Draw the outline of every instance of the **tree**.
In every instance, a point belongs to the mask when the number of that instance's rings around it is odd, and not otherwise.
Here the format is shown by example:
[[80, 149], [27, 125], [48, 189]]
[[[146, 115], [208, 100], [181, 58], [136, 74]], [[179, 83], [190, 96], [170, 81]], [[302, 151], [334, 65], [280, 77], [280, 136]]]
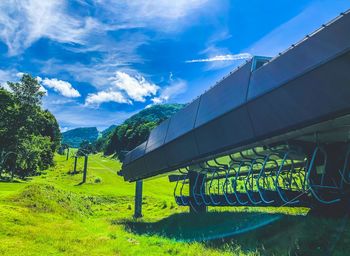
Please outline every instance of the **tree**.
[[3, 155], [7, 155], [6, 159], [2, 162], [2, 168], [21, 177], [34, 174], [39, 170], [45, 169], [49, 166], [54, 164], [53, 159], [54, 152], [57, 150], [60, 144], [60, 133], [57, 121], [53, 115], [48, 111], [42, 109], [41, 104], [42, 98], [44, 94], [38, 81], [28, 74], [24, 74], [20, 81], [15, 83], [8, 82], [11, 92], [0, 87], [0, 151]]
[[15, 173], [22, 179], [30, 175], [35, 175], [39, 170], [43, 170], [54, 164], [53, 163], [53, 157], [54, 153], [51, 148], [51, 143], [49, 137], [31, 135], [31, 136], [22, 139], [18, 149], [19, 154], [17, 158], [16, 165]]
[[45, 111], [38, 111], [35, 116], [36, 124], [38, 131], [39, 134], [45, 137], [49, 137], [52, 143], [51, 145], [52, 151], [56, 151], [59, 149], [61, 141], [61, 133], [56, 119], [53, 115], [52, 113], [47, 110], [43, 110]]
[[77, 154], [78, 156], [82, 156], [86, 154], [91, 154], [96, 153], [96, 150], [93, 144], [86, 140], [84, 140], [80, 145], [79, 150], [78, 148]]
[[16, 100], [17, 100], [24, 106], [28, 105], [32, 106], [36, 106], [41, 105], [41, 102], [42, 98], [45, 94], [41, 88], [41, 86], [36, 78], [34, 78], [30, 75], [28, 74], [24, 74], [21, 79], [20, 82], [8, 82], [8, 84], [11, 89]]
[[[171, 116], [181, 109], [185, 105], [177, 104], [166, 104], [162, 105], [156, 105], [146, 109], [129, 118], [122, 124], [116, 127], [113, 132], [106, 137], [103, 136], [98, 148], [103, 148], [105, 156], [106, 155], [116, 154], [120, 158], [122, 152], [131, 150], [143, 142], [149, 137], [150, 131], [163, 121]], [[105, 144], [101, 147], [101, 142]]]

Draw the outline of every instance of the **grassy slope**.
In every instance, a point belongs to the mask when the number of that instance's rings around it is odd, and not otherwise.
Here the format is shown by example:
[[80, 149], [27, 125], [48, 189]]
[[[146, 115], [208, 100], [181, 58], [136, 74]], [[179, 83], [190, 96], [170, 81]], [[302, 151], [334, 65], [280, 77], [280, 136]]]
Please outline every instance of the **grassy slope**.
[[[67, 163], [61, 155], [56, 157], [57, 164], [54, 170], [49, 170], [43, 175], [22, 183], [0, 183], [0, 255], [174, 255], [273, 255], [313, 255], [317, 255], [331, 248], [337, 240], [336, 255], [345, 255], [350, 241], [348, 226], [342, 239], [337, 236], [343, 224], [342, 220], [317, 219], [309, 217], [264, 214], [263, 211], [290, 213], [294, 214], [305, 213], [305, 210], [264, 208], [257, 212], [251, 208], [234, 208], [234, 212], [211, 212], [207, 215], [194, 217], [184, 213], [188, 209], [176, 207], [172, 195], [173, 185], [168, 183], [165, 177], [144, 182], [144, 201], [143, 210], [144, 218], [140, 221], [135, 221], [131, 218], [133, 211], [134, 184], [127, 183], [115, 174], [121, 163], [96, 155], [89, 158], [88, 182], [80, 186], [81, 174], [73, 175], [67, 173], [74, 166], [71, 158]], [[238, 232], [272, 219], [279, 218], [279, 220], [264, 228], [229, 239], [205, 243], [193, 242], [180, 242], [187, 239], [197, 239], [203, 236], [215, 237], [219, 233], [227, 233]], [[79, 161], [78, 170], [82, 170], [82, 160]]]

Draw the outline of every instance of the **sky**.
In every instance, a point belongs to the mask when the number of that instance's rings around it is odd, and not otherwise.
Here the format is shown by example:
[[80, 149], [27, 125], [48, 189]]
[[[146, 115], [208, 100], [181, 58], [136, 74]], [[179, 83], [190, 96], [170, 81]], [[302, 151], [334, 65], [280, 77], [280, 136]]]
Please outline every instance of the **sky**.
[[0, 0], [0, 84], [6, 88], [6, 81], [18, 81], [24, 72], [35, 76], [46, 94], [43, 99], [43, 106], [55, 115], [62, 131], [78, 127], [88, 127], [95, 126], [102, 130], [113, 124], [119, 124], [132, 115], [154, 104], [169, 103], [188, 103], [211, 87], [224, 76], [254, 55], [273, 57], [335, 17], [350, 8], [349, 0], [198, 0], [46, 0]]

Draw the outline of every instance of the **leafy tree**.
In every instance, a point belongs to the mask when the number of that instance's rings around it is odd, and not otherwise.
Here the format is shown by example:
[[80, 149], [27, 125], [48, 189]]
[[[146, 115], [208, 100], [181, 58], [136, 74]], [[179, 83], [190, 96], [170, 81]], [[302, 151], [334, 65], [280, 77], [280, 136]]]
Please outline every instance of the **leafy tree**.
[[0, 121], [1, 119], [0, 126], [0, 145], [5, 148], [9, 148], [14, 150], [16, 142], [14, 143], [17, 139], [17, 134], [13, 131], [17, 126], [17, 122], [20, 114], [18, 105], [16, 105], [11, 93], [0, 87]]
[[86, 140], [84, 141], [80, 144], [79, 150], [78, 148], [77, 154], [78, 156], [82, 156], [86, 154], [89, 154], [96, 153], [96, 150], [94, 144], [90, 143], [90, 142]]
[[49, 137], [45, 137], [32, 135], [28, 137], [21, 140], [18, 150], [19, 154], [17, 156], [15, 173], [21, 178], [23, 178], [27, 176], [36, 174], [38, 170], [43, 170], [47, 168], [53, 164], [53, 156], [54, 154], [51, 148], [51, 142]]
[[6, 90], [0, 86], [0, 152], [7, 157], [3, 159], [1, 168], [19, 176], [22, 178], [28, 175], [32, 175], [38, 171], [44, 169], [53, 164], [53, 157], [55, 150], [57, 150], [60, 144], [60, 135], [58, 123], [53, 115], [49, 111], [41, 109], [41, 103], [44, 92], [42, 92], [41, 87], [37, 80], [28, 74], [24, 74], [20, 81], [15, 83], [8, 82], [11, 91]]
[[46, 94], [41, 89], [41, 87], [36, 78], [34, 78], [30, 75], [28, 74], [24, 74], [21, 79], [20, 82], [8, 82], [8, 86], [10, 87], [13, 92], [14, 98], [19, 101], [22, 105], [23, 106], [37, 106], [41, 104], [42, 97]]
[[56, 151], [60, 147], [61, 139], [61, 133], [57, 121], [53, 115], [52, 113], [47, 110], [43, 110], [45, 111], [38, 111], [36, 117], [36, 123], [38, 131], [40, 135], [49, 137], [52, 143], [51, 145], [52, 151]]

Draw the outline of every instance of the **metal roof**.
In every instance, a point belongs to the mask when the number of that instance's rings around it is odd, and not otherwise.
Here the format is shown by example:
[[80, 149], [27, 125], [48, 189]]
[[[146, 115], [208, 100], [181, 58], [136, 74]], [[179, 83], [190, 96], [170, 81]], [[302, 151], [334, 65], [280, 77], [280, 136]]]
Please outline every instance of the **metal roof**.
[[[316, 31], [274, 58], [254, 57], [222, 80], [183, 109], [151, 131], [148, 140], [128, 153], [124, 161], [121, 173], [126, 180], [133, 181], [165, 173], [190, 164], [208, 156], [214, 156], [219, 155], [228, 150], [232, 150], [274, 136], [279, 136], [292, 130], [298, 129], [345, 114], [350, 113], [350, 15], [348, 11]], [[266, 63], [257, 65], [260, 60]]]

